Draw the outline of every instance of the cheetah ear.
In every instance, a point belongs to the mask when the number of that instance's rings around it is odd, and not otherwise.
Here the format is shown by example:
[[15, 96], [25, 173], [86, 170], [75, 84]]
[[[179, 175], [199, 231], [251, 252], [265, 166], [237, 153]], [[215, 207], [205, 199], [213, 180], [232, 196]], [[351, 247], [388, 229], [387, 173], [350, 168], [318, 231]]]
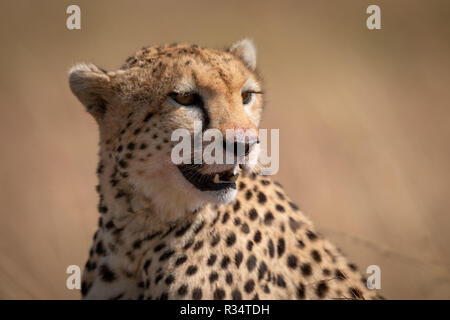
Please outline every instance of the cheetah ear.
[[110, 79], [106, 71], [103, 70], [92, 64], [77, 64], [70, 69], [69, 74], [69, 81], [70, 87], [73, 93], [86, 108], [88, 112], [92, 114], [97, 120], [102, 118], [107, 110], [107, 101], [109, 100], [111, 93]]
[[229, 50], [229, 51], [242, 60], [247, 67], [251, 70], [255, 70], [256, 66], [256, 49], [254, 44], [252, 40], [248, 39], [244, 39], [242, 40], [237, 42], [233, 44]]

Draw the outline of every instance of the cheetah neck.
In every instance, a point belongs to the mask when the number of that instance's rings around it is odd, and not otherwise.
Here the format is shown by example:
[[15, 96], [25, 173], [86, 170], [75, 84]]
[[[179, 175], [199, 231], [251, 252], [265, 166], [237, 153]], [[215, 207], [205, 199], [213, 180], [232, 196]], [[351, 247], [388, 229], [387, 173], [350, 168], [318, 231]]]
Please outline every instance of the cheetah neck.
[[158, 199], [158, 194], [151, 197], [147, 195], [137, 193], [134, 187], [127, 181], [127, 177], [122, 175], [112, 160], [103, 155], [99, 162], [97, 173], [99, 180], [99, 184], [97, 188], [99, 195], [99, 202], [98, 209], [105, 224], [111, 221], [115, 227], [120, 229], [127, 228], [131, 229], [135, 232], [144, 231], [146, 232], [163, 230], [178, 224], [186, 223], [186, 221], [195, 219], [200, 215], [204, 218], [208, 215], [212, 215], [211, 205], [207, 204], [192, 206], [171, 200], [171, 202]]

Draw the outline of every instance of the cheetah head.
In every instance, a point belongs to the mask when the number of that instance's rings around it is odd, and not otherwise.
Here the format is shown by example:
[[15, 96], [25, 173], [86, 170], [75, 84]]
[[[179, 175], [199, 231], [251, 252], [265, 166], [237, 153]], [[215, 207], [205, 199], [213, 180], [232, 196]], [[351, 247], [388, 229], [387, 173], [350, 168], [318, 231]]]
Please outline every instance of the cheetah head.
[[[180, 44], [142, 48], [117, 71], [109, 72], [91, 64], [78, 64], [70, 70], [69, 80], [72, 91], [95, 119], [98, 124], [100, 135], [100, 162], [99, 169], [101, 186], [111, 193], [124, 192], [131, 195], [133, 199], [144, 199], [145, 205], [160, 211], [179, 212], [181, 208], [188, 210], [194, 210], [207, 203], [230, 203], [237, 194], [235, 181], [241, 170], [251, 171], [255, 165], [255, 161], [247, 161], [243, 164], [236, 163], [238, 158], [255, 159], [259, 151], [258, 130], [263, 102], [260, 79], [256, 72], [256, 51], [252, 42], [248, 40], [243, 40], [224, 50], [208, 49], [192, 45]], [[200, 123], [202, 128], [199, 132], [204, 135], [211, 128], [223, 134], [224, 158], [230, 151], [244, 150], [244, 154], [233, 154], [234, 162], [206, 163], [205, 159], [194, 164], [174, 164], [172, 151], [180, 141], [172, 141], [172, 134], [178, 129], [186, 129], [194, 141], [196, 132], [194, 127]], [[229, 129], [236, 130], [234, 135], [226, 136]]]

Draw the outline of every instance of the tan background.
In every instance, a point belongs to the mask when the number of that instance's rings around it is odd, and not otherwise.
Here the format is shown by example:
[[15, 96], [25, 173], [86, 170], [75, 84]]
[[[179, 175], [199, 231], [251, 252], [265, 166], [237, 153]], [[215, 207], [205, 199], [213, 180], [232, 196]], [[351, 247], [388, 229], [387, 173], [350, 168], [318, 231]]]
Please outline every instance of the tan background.
[[[280, 128], [281, 145], [279, 181], [315, 222], [317, 227], [343, 249], [363, 270], [370, 264], [380, 265], [382, 272], [382, 294], [389, 298], [450, 298], [450, 214], [450, 102], [450, 1], [444, 1], [72, 1], [24, 1], [2, 0], [0, 6], [0, 100], [1, 106], [0, 129], [0, 297], [9, 299], [78, 298], [78, 292], [65, 289], [66, 267], [71, 264], [84, 265], [97, 220], [95, 185], [97, 134], [95, 123], [71, 94], [67, 84], [67, 69], [77, 61], [91, 61], [107, 69], [118, 68], [127, 56], [143, 45], [185, 41], [222, 47], [246, 36], [254, 38], [259, 50], [259, 64], [267, 86], [267, 108], [262, 128]], [[365, 28], [365, 9], [374, 2], [381, 5], [383, 30], [370, 31]], [[70, 31], [65, 28], [66, 7], [74, 2], [82, 8], [82, 31]]]

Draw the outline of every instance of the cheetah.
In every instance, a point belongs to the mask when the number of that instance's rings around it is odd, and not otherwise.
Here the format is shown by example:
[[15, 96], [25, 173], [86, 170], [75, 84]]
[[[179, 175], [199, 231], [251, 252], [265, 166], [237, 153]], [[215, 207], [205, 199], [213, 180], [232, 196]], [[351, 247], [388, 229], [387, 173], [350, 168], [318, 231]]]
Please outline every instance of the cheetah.
[[[353, 265], [328, 241], [316, 232], [311, 222], [285, 193], [281, 185], [267, 176], [259, 175], [255, 163], [176, 165], [171, 160], [171, 151], [176, 142], [171, 140], [171, 132], [182, 127], [192, 132], [195, 121], [201, 121], [204, 128], [214, 128], [224, 132], [231, 127], [257, 131], [263, 107], [263, 95], [261, 78], [256, 68], [256, 50], [252, 40], [244, 39], [225, 49], [206, 48], [188, 44], [178, 44], [144, 47], [126, 60], [125, 64], [117, 71], [109, 72], [92, 64], [76, 64], [69, 72], [70, 89], [98, 124], [100, 140], [98, 174], [99, 213], [98, 226], [83, 274], [81, 293], [83, 299], [321, 299], [367, 299], [378, 298], [377, 294], [365, 287], [365, 280]], [[244, 146], [246, 158], [259, 152], [257, 134], [243, 140], [236, 136], [226, 143]], [[213, 181], [219, 174], [222, 182]]]

